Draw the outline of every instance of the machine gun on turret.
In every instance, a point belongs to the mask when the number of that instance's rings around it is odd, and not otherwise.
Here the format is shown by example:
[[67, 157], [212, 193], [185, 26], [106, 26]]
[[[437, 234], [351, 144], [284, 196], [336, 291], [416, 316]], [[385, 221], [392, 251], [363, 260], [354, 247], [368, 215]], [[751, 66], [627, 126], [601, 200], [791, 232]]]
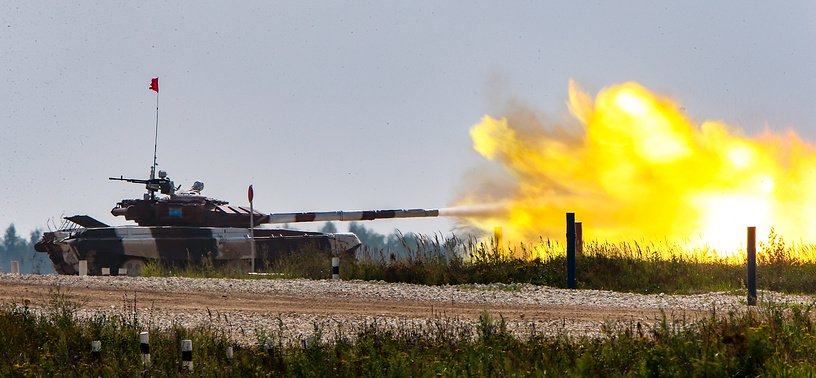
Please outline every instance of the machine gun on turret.
[[[173, 195], [178, 188], [175, 187], [173, 182], [168, 178], [165, 171], [159, 171], [159, 178], [154, 178], [151, 171], [151, 179], [139, 179], [125, 178], [121, 175], [119, 178], [109, 177], [109, 180], [131, 182], [129, 183], [145, 184], [150, 200], [155, 200], [155, 192], [159, 192], [166, 195]], [[144, 199], [148, 199], [147, 195]]]

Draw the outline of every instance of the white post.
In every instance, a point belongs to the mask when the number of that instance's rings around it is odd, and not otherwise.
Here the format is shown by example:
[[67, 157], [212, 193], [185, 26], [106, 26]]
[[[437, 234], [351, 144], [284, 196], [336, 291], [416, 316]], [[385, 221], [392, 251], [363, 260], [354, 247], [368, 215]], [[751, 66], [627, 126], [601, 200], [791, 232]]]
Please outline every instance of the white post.
[[302, 349], [309, 349], [313, 343], [314, 341], [314, 335], [310, 336], [309, 336], [302, 340]]
[[11, 261], [11, 273], [15, 274], [19, 274], [20, 273], [19, 266], [19, 261]]
[[140, 347], [142, 364], [148, 367], [151, 363], [151, 359], [149, 343], [149, 336], [148, 332], [141, 332], [139, 336], [140, 340]]
[[88, 271], [87, 260], [80, 260], [79, 263], [79, 276], [86, 276], [88, 275]]
[[271, 338], [267, 338], [266, 343], [266, 348], [267, 352], [270, 356], [272, 355], [274, 350], [274, 346], [273, 339]]
[[127, 276], [127, 268], [119, 268], [118, 271], [118, 276]]
[[92, 341], [91, 345], [92, 349], [92, 357], [95, 359], [99, 359], [101, 356], [101, 341]]
[[341, 279], [340, 278], [339, 273], [339, 261], [340, 261], [339, 257], [333, 257], [332, 260], [332, 279], [337, 280]]
[[191, 340], [181, 340], [182, 358], [182, 367], [187, 367], [191, 372], [194, 368], [193, 363], [192, 342]]
[[102, 267], [101, 270], [102, 276], [110, 276], [110, 268], [108, 267]]
[[226, 356], [228, 359], [232, 359], [233, 357], [233, 347], [229, 346], [231, 347], [227, 347], [226, 352]]

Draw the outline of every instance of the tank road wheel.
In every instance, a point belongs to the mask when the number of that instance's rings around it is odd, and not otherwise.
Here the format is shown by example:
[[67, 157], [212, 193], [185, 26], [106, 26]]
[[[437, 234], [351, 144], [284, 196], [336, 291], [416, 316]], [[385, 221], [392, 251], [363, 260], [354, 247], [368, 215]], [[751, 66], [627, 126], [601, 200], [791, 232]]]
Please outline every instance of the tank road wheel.
[[140, 258], [133, 258], [125, 261], [120, 267], [127, 269], [127, 276], [133, 277], [140, 276], [142, 271], [145, 266], [145, 261]]

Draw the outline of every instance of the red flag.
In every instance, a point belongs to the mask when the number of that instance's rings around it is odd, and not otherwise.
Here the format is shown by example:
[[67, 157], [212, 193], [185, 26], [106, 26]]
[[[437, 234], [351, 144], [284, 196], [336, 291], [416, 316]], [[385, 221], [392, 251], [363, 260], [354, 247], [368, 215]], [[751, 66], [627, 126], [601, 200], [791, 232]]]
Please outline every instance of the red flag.
[[157, 92], [158, 94], [158, 78], [153, 78], [151, 81], [151, 85], [149, 89]]

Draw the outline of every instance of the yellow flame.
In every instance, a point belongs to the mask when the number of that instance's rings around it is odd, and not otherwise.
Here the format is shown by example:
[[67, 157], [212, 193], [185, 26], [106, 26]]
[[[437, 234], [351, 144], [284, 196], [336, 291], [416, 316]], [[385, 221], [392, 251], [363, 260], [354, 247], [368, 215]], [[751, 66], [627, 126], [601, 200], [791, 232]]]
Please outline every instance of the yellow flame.
[[542, 237], [563, 238], [565, 233], [565, 212], [575, 212], [578, 219], [583, 221], [586, 238], [620, 242], [642, 237], [711, 246], [722, 255], [734, 253], [746, 240], [746, 226], [756, 226], [759, 234], [775, 227], [777, 233], [791, 239], [810, 243], [816, 227], [816, 194], [816, 150], [790, 130], [785, 136], [767, 132], [755, 137], [745, 137], [741, 130], [719, 122], [692, 123], [672, 100], [657, 96], [637, 83], [628, 82], [602, 90], [593, 100], [570, 81], [568, 109], [584, 129], [571, 133], [548, 129], [522, 116], [514, 125], [505, 118], [495, 119], [487, 115], [470, 130], [475, 149], [488, 159], [500, 162], [515, 181], [515, 191], [503, 198], [475, 189], [462, 204], [507, 202], [505, 211], [492, 217], [470, 218], [470, 222], [487, 232], [497, 225], [504, 226], [505, 240], [536, 241]]

